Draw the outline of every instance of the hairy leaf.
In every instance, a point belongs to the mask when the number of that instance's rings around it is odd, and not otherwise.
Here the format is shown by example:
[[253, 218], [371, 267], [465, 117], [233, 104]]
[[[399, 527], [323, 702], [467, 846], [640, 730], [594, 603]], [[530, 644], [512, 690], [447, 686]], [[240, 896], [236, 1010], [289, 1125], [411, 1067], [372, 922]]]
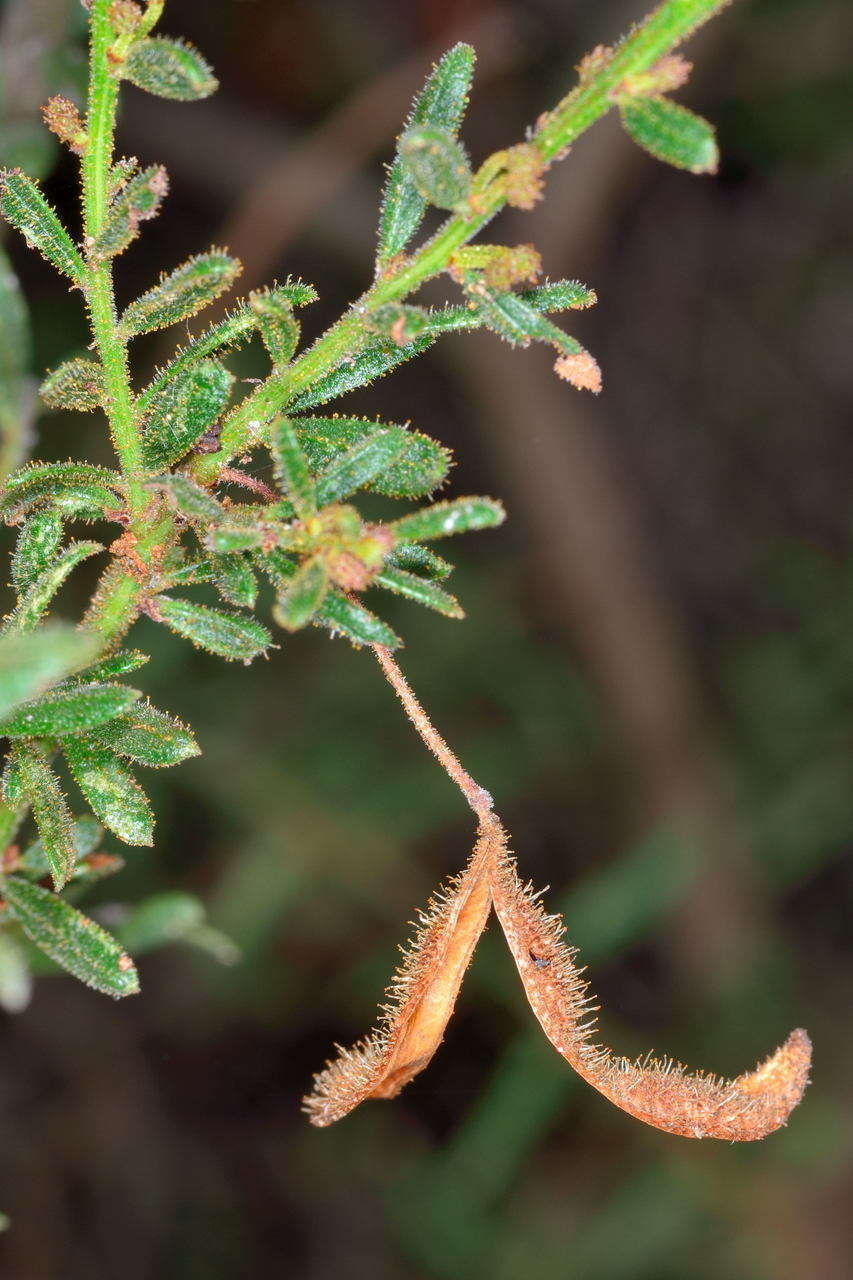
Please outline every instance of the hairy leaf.
[[294, 424], [288, 417], [281, 417], [274, 422], [270, 431], [270, 446], [274, 463], [276, 478], [283, 491], [292, 503], [297, 515], [302, 519], [315, 513], [317, 506], [315, 483], [311, 475], [306, 457], [299, 442]]
[[75, 512], [79, 504], [94, 509], [113, 510], [120, 504], [115, 491], [121, 492], [123, 482], [117, 472], [89, 464], [70, 462], [63, 463], [35, 463], [18, 470], [7, 478], [0, 499], [0, 515], [17, 515], [37, 504], [51, 502], [70, 514]]
[[164, 621], [173, 631], [192, 642], [195, 646], [227, 659], [249, 663], [271, 645], [272, 637], [267, 628], [253, 618], [224, 612], [185, 600], [161, 595], [157, 599], [157, 607]]
[[70, 544], [54, 558], [52, 563], [35, 578], [20, 598], [17, 606], [10, 616], [9, 625], [20, 631], [30, 631], [36, 626], [48, 608], [56, 593], [76, 566], [83, 560], [103, 550], [102, 544], [95, 542], [79, 542]]
[[70, 236], [34, 181], [18, 170], [2, 170], [0, 174], [0, 212], [10, 224], [22, 233], [28, 245], [38, 250], [53, 266], [76, 282], [80, 281], [85, 271], [85, 265]]
[[103, 400], [103, 369], [99, 363], [83, 358], [76, 358], [65, 362], [49, 373], [39, 386], [39, 393], [43, 401], [51, 408], [84, 412], [100, 408]]
[[390, 627], [368, 610], [336, 591], [331, 591], [326, 596], [314, 620], [334, 633], [341, 633], [357, 646], [363, 645], [380, 644], [390, 649], [399, 648], [403, 642]]
[[141, 223], [156, 216], [168, 191], [168, 175], [162, 166], [157, 165], [145, 169], [132, 178], [120, 189], [111, 202], [104, 225], [91, 250], [95, 258], [109, 258], [123, 252], [138, 235]]
[[140, 697], [140, 691], [122, 685], [88, 683], [72, 685], [46, 693], [38, 700], [18, 707], [0, 722], [0, 734], [10, 737], [50, 737], [81, 733], [100, 725], [118, 715]]
[[220, 519], [225, 515], [224, 508], [210, 492], [198, 485], [187, 476], [182, 474], [165, 474], [151, 481], [150, 484], [164, 490], [176, 510], [189, 520], [204, 524]]
[[[414, 102], [406, 127], [427, 124], [443, 126], [455, 134], [458, 129], [468, 98], [476, 55], [470, 45], [460, 43], [450, 49], [433, 69], [423, 89]], [[390, 168], [383, 199], [379, 231], [379, 261], [383, 263], [405, 249], [421, 221], [427, 204], [404, 166], [398, 153]]]
[[258, 291], [250, 294], [250, 306], [257, 327], [274, 368], [282, 368], [290, 362], [298, 344], [300, 333], [300, 324], [294, 314], [291, 302], [276, 291]]
[[14, 746], [14, 757], [19, 774], [21, 794], [30, 805], [55, 888], [59, 889], [67, 882], [76, 860], [76, 847], [72, 815], [56, 775], [37, 750], [23, 744]]
[[454, 566], [431, 550], [415, 543], [402, 543], [386, 554], [386, 563], [419, 575], [422, 577], [440, 580], [447, 578], [453, 571]]
[[126, 712], [86, 736], [90, 739], [133, 762], [157, 768], [174, 766], [186, 759], [201, 754], [193, 732], [176, 718], [146, 703], [139, 703]]
[[196, 49], [184, 41], [171, 38], [153, 37], [134, 42], [121, 69], [122, 76], [136, 86], [154, 95], [175, 100], [188, 101], [206, 98], [216, 90], [218, 83], [209, 65]]
[[230, 287], [238, 277], [242, 268], [239, 262], [224, 252], [212, 250], [193, 257], [172, 272], [162, 276], [159, 282], [129, 305], [121, 317], [119, 328], [123, 336], [127, 338], [174, 324], [191, 316], [212, 302]]
[[362, 417], [328, 417], [294, 418], [294, 425], [312, 471], [316, 473], [328, 468], [336, 457], [359, 442], [379, 433], [393, 433], [399, 441], [399, 452], [389, 465], [362, 486], [373, 492], [392, 497], [420, 497], [431, 493], [446, 479], [452, 459], [449, 450], [427, 436], [399, 425], [378, 423]]
[[405, 516], [388, 525], [399, 541], [428, 541], [458, 533], [499, 526], [505, 520], [505, 511], [501, 503], [493, 499], [481, 497], [462, 497], [450, 501], [438, 503]]
[[55, 509], [46, 508], [31, 515], [22, 526], [17, 541], [11, 564], [12, 583], [20, 597], [50, 564], [58, 551], [63, 537], [63, 526], [61, 517]]
[[48, 891], [17, 877], [9, 876], [4, 883], [3, 892], [11, 913], [34, 944], [60, 966], [91, 987], [116, 998], [137, 993], [139, 989], [138, 974], [130, 958], [114, 938], [93, 921], [69, 904]]
[[470, 164], [464, 149], [450, 130], [438, 125], [420, 125], [409, 128], [400, 140], [399, 152], [405, 171], [423, 198], [438, 208], [452, 210], [458, 207], [470, 193], [472, 178]]
[[164, 387], [150, 405], [142, 429], [142, 449], [144, 466], [151, 470], [168, 467], [181, 459], [220, 416], [226, 407], [234, 380], [232, 374], [221, 364], [213, 360], [204, 360], [186, 371]]
[[149, 655], [137, 650], [120, 650], [115, 653], [104, 658], [80, 672], [81, 676], [88, 682], [106, 681], [137, 670], [149, 661]]
[[460, 619], [464, 617], [464, 612], [456, 598], [439, 587], [434, 581], [399, 569], [386, 566], [374, 579], [376, 585], [409, 598], [446, 616]]
[[[84, 815], [74, 819], [72, 825], [72, 837], [74, 845], [75, 868], [71, 878], [75, 878], [78, 864], [97, 849], [103, 836], [103, 827], [92, 815]], [[32, 879], [40, 879], [49, 873], [50, 865], [42, 839], [38, 839], [28, 846], [19, 858], [14, 870], [23, 872]]]
[[370, 484], [388, 468], [399, 456], [405, 443], [401, 432], [378, 429], [335, 458], [316, 479], [317, 504], [323, 506], [340, 501]]
[[209, 562], [211, 567], [213, 580], [219, 593], [226, 602], [240, 608], [253, 609], [257, 596], [257, 580], [244, 555], [237, 553], [213, 555]]
[[273, 609], [273, 615], [277, 623], [287, 631], [294, 632], [306, 625], [316, 613], [325, 599], [329, 584], [327, 570], [320, 560], [307, 560], [297, 569], [284, 592], [279, 596]]
[[623, 125], [633, 141], [661, 161], [697, 174], [717, 172], [719, 156], [714, 129], [706, 120], [665, 97], [654, 96], [628, 99], [620, 103], [620, 113]]
[[110, 749], [82, 738], [69, 737], [62, 740], [62, 747], [75, 781], [98, 819], [126, 844], [152, 846], [154, 819], [148, 798], [131, 773]]
[[402, 347], [383, 341], [371, 344], [316, 381], [310, 388], [298, 395], [289, 407], [294, 411], [301, 411], [321, 404], [368, 384], [390, 372], [401, 364], [420, 355], [430, 347], [435, 339], [432, 335], [426, 335]]

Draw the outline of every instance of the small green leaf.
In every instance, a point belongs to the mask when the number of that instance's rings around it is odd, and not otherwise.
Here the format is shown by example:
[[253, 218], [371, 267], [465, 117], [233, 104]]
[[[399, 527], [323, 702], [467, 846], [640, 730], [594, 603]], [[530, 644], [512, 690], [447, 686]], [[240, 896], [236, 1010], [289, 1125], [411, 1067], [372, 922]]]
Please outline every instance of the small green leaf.
[[186, 518], [195, 523], [205, 524], [224, 518], [224, 509], [215, 497], [207, 490], [198, 485], [184, 474], [177, 473], [162, 475], [149, 482], [150, 486], [163, 489], [175, 509]]
[[125, 250], [139, 234], [141, 223], [156, 216], [168, 191], [168, 176], [163, 166], [151, 166], [130, 179], [118, 192], [111, 202], [104, 225], [92, 248], [94, 258], [103, 259], [113, 257]]
[[46, 376], [39, 388], [41, 398], [49, 408], [84, 412], [100, 408], [103, 398], [103, 369], [99, 363], [83, 358], [76, 358], [65, 362]]
[[161, 579], [162, 585], [166, 587], [193, 585], [213, 581], [213, 572], [210, 561], [206, 558], [188, 557], [180, 562], [176, 561], [164, 569]]
[[238, 308], [223, 320], [213, 325], [189, 342], [185, 348], [179, 348], [173, 360], [162, 369], [140, 395], [137, 402], [139, 413], [144, 414], [161, 391], [180, 374], [207, 356], [223, 350], [237, 348], [251, 337], [255, 327], [254, 317], [247, 306]]
[[189, 640], [196, 646], [229, 660], [249, 663], [271, 645], [272, 637], [267, 628], [253, 618], [227, 613], [185, 600], [161, 595], [157, 597], [157, 607], [165, 623], [176, 633]]
[[76, 566], [83, 560], [103, 550], [102, 544], [95, 542], [79, 542], [70, 544], [54, 558], [53, 562], [35, 578], [20, 598], [17, 606], [9, 618], [9, 626], [20, 631], [31, 631], [37, 624], [50, 605], [54, 596]]
[[399, 452], [394, 460], [362, 487], [389, 497], [421, 497], [433, 492], [447, 477], [451, 461], [450, 451], [426, 435], [395, 424], [382, 424], [364, 418], [335, 416], [330, 418], [315, 417], [293, 419], [299, 441], [305, 452], [310, 469], [315, 473], [325, 470], [341, 453], [377, 433], [394, 433], [399, 443]]
[[210, 530], [206, 536], [205, 543], [215, 554], [227, 554], [241, 552], [263, 546], [268, 537], [268, 532], [262, 527], [245, 526], [238, 524], [232, 525], [227, 523]]
[[122, 76], [136, 86], [154, 95], [175, 100], [188, 101], [206, 98], [216, 90], [218, 83], [209, 65], [196, 49], [182, 40], [160, 37], [154, 37], [141, 40], [132, 45], [121, 71]]
[[671, 165], [699, 174], [717, 172], [719, 155], [713, 126], [701, 117], [665, 97], [654, 96], [629, 99], [620, 102], [620, 113], [623, 125], [632, 140], [656, 158]]
[[96, 637], [63, 624], [47, 624], [31, 635], [9, 632], [0, 637], [0, 716], [6, 716], [17, 706], [44, 692], [74, 670], [84, 665], [97, 652], [98, 642]]
[[154, 820], [148, 798], [125, 765], [107, 748], [86, 739], [70, 737], [62, 740], [62, 747], [75, 781], [98, 819], [126, 844], [152, 846]]
[[539, 341], [550, 344], [562, 353], [578, 354], [584, 351], [580, 344], [541, 314], [520, 294], [492, 291], [476, 285], [474, 296], [478, 310], [492, 329], [513, 345], [526, 346], [532, 341]]
[[31, 515], [22, 526], [17, 541], [11, 564], [12, 583], [20, 597], [50, 564], [60, 547], [63, 535], [62, 519], [56, 509], [46, 508]]
[[[103, 836], [103, 827], [92, 815], [84, 815], [73, 819], [72, 836], [74, 847], [75, 865], [97, 849]], [[37, 839], [20, 856], [15, 869], [23, 872], [31, 878], [40, 879], [49, 873], [50, 867], [42, 839]]]
[[158, 283], [130, 304], [122, 315], [119, 326], [122, 336], [127, 338], [174, 324], [191, 316], [212, 302], [230, 287], [238, 277], [242, 268], [237, 260], [220, 251], [212, 250], [207, 253], [197, 255], [169, 274], [164, 274]]
[[[444, 54], [429, 76], [423, 89], [414, 102], [407, 123], [408, 127], [425, 124], [442, 125], [456, 134], [468, 99], [475, 58], [474, 50], [468, 44], [457, 44]], [[398, 153], [390, 168], [384, 194], [379, 231], [379, 262], [385, 263], [405, 248], [421, 221], [425, 210], [426, 202], [404, 167]]]
[[333, 633], [342, 633], [356, 646], [379, 644], [391, 649], [401, 647], [402, 641], [387, 624], [365, 608], [335, 591], [331, 591], [327, 595], [315, 618], [315, 622], [327, 628]]
[[32, 974], [23, 948], [12, 938], [7, 930], [1, 930], [0, 935], [0, 1006], [8, 1013], [22, 1012], [28, 1005], [31, 999], [33, 984]]
[[286, 589], [279, 597], [273, 609], [273, 615], [277, 623], [287, 631], [294, 632], [306, 625], [316, 613], [325, 599], [328, 588], [328, 576], [325, 566], [318, 560], [308, 560], [299, 567], [291, 579]]
[[386, 563], [413, 573], [417, 573], [422, 577], [440, 580], [447, 578], [453, 571], [453, 565], [427, 548], [415, 543], [402, 543], [386, 554]]
[[522, 299], [536, 310], [542, 312], [560, 311], [568, 309], [585, 309], [597, 303], [597, 296], [594, 290], [576, 281], [564, 280], [552, 282], [522, 291], [519, 295]]
[[290, 301], [275, 291], [258, 291], [250, 294], [250, 306], [256, 325], [272, 362], [274, 368], [282, 368], [290, 362], [298, 344], [300, 333], [300, 324], [295, 316]]
[[115, 653], [86, 668], [79, 673], [88, 683], [106, 681], [137, 670], [149, 661], [149, 655], [137, 650], [120, 650]]
[[314, 480], [311, 476], [307, 460], [299, 442], [294, 425], [288, 417], [281, 417], [273, 423], [270, 432], [270, 447], [274, 463], [276, 478], [282, 490], [291, 502], [298, 516], [303, 519], [317, 511], [317, 500]]
[[317, 503], [322, 506], [338, 502], [370, 484], [388, 468], [399, 456], [405, 443], [400, 432], [378, 429], [335, 459], [316, 480]]
[[405, 171], [423, 198], [436, 207], [451, 210], [455, 209], [465, 201], [471, 190], [472, 175], [469, 161], [464, 149], [449, 129], [439, 125], [420, 125], [409, 128], [400, 140], [399, 152]]
[[372, 310], [365, 318], [365, 322], [371, 331], [378, 333], [391, 340], [398, 346], [404, 346], [423, 334], [430, 331], [430, 313], [425, 308], [406, 304], [389, 303]]
[[311, 387], [296, 398], [289, 407], [294, 411], [301, 411], [321, 404], [368, 384], [392, 371], [403, 363], [420, 355], [430, 347], [435, 339], [432, 335], [425, 335], [402, 347], [383, 341], [371, 344], [313, 383]]
[[214, 583], [219, 593], [226, 602], [240, 608], [252, 609], [256, 601], [258, 585], [257, 580], [245, 557], [238, 553], [214, 555], [210, 560]]
[[429, 579], [399, 569], [386, 566], [374, 579], [376, 585], [409, 598], [448, 617], [459, 619], [465, 617], [464, 612], [456, 598], [446, 592]]
[[169, 467], [181, 459], [219, 418], [227, 405], [234, 379], [232, 374], [221, 364], [213, 360], [204, 360], [186, 371], [164, 387], [150, 406], [142, 427], [142, 449], [144, 466], [151, 470]]
[[62, 273], [79, 283], [85, 272], [85, 265], [71, 238], [46, 200], [37, 184], [19, 170], [2, 170], [0, 174], [0, 212], [10, 224], [22, 233], [28, 245], [37, 250]]
[[12, 808], [17, 808], [25, 802], [21, 773], [18, 757], [14, 752], [10, 752], [4, 763], [2, 778], [2, 798], [4, 803]]
[[192, 895], [178, 891], [168, 891], [153, 895], [136, 905], [118, 929], [122, 942], [137, 955], [183, 939], [204, 924], [206, 916], [202, 903]]
[[68, 880], [76, 859], [73, 817], [56, 776], [37, 750], [25, 745], [15, 745], [14, 754], [20, 777], [20, 791], [31, 807], [55, 888], [60, 889]]
[[4, 881], [3, 892], [11, 913], [34, 944], [60, 966], [91, 987], [116, 998], [137, 993], [139, 989], [138, 974], [131, 960], [116, 940], [98, 925], [69, 904], [48, 891], [17, 877], [11, 876]]
[[0, 499], [0, 516], [16, 516], [37, 504], [52, 502], [65, 512], [73, 512], [79, 502], [106, 510], [114, 509], [121, 504], [114, 490], [121, 492], [123, 482], [117, 472], [89, 464], [68, 462], [64, 463], [35, 463], [16, 471], [6, 479]]
[[0, 734], [10, 737], [49, 737], [81, 733], [102, 724], [125, 711], [140, 695], [140, 691], [121, 685], [88, 683], [72, 685], [46, 693], [39, 700], [21, 705], [0, 722]]
[[90, 739], [133, 762], [155, 768], [170, 767], [199, 754], [200, 749], [191, 730], [176, 718], [146, 703], [138, 703], [128, 712], [119, 716], [88, 735]]
[[505, 520], [505, 511], [501, 503], [493, 499], [481, 497], [463, 497], [450, 501], [438, 503], [405, 516], [388, 525], [399, 541], [427, 541], [460, 533], [499, 526]]

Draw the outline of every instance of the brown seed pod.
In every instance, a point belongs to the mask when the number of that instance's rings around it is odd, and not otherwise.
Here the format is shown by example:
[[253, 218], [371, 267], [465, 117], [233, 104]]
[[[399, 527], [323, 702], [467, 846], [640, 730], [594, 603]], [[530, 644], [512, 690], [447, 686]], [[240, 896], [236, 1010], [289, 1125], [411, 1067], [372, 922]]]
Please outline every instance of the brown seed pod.
[[321, 1127], [334, 1123], [367, 1098], [392, 1098], [429, 1063], [442, 1041], [464, 975], [491, 908], [489, 870], [505, 837], [496, 819], [488, 815], [481, 819], [478, 838], [466, 869], [436, 893], [419, 919], [420, 925], [387, 992], [387, 1001], [377, 1030], [350, 1049], [339, 1049], [339, 1056], [315, 1077], [314, 1090], [304, 1100], [304, 1109], [313, 1125]]
[[532, 1008], [549, 1040], [580, 1075], [614, 1104], [653, 1127], [685, 1137], [749, 1141], [762, 1138], [780, 1127], [800, 1100], [807, 1083], [812, 1047], [806, 1031], [796, 1029], [776, 1052], [753, 1071], [728, 1081], [702, 1072], [691, 1074], [670, 1059], [645, 1058], [632, 1062], [591, 1041], [596, 1022], [587, 985], [576, 962], [576, 951], [563, 941], [565, 927], [560, 916], [546, 914], [532, 886], [522, 884], [504, 841], [499, 849], [490, 874], [494, 904]]

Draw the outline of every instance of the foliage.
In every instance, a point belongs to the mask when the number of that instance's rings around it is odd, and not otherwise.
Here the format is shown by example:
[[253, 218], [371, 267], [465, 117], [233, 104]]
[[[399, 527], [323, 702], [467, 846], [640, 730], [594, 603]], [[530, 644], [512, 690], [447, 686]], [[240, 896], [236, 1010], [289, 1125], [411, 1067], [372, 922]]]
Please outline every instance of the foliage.
[[[474, 166], [459, 135], [475, 69], [473, 49], [457, 44], [434, 67], [399, 137], [382, 198], [375, 282], [320, 338], [303, 350], [298, 310], [316, 300], [316, 290], [297, 278], [252, 293], [209, 329], [189, 339], [139, 392], [132, 387], [128, 349], [133, 338], [185, 322], [232, 288], [241, 264], [222, 248], [199, 252], [169, 272], [117, 313], [113, 272], [118, 259], [157, 216], [170, 189], [166, 169], [113, 154], [120, 86], [183, 102], [204, 98], [216, 89], [215, 75], [199, 52], [179, 39], [152, 34], [164, 7], [94, 0], [89, 7], [90, 61], [86, 118], [70, 100], [54, 96], [45, 109], [46, 124], [80, 160], [83, 228], [75, 240], [33, 179], [14, 167], [0, 175], [0, 213], [83, 297], [91, 327], [91, 356], [71, 355], [42, 378], [40, 393], [48, 408], [104, 412], [118, 464], [115, 470], [75, 460], [24, 465], [12, 449], [0, 501], [2, 516], [19, 530], [9, 576], [17, 598], [0, 637], [0, 733], [9, 740], [0, 824], [7, 847], [3, 865], [3, 923], [82, 980], [117, 997], [138, 989], [136, 970], [118, 942], [58, 893], [121, 869], [121, 859], [98, 847], [104, 827], [126, 845], [151, 845], [155, 811], [134, 770], [172, 766], [199, 752], [193, 732], [121, 680], [146, 658], [118, 646], [141, 614], [215, 656], [248, 664], [309, 623], [376, 651], [383, 663], [404, 642], [382, 615], [382, 592], [398, 595], [450, 619], [464, 617], [461, 603], [441, 585], [454, 568], [425, 543], [501, 524], [505, 509], [492, 497], [457, 496], [373, 518], [374, 503], [430, 499], [447, 481], [452, 459], [443, 444], [408, 424], [310, 412], [422, 355], [445, 333], [484, 327], [514, 346], [543, 343], [555, 352], [555, 373], [578, 389], [600, 391], [601, 371], [593, 356], [549, 316], [594, 303], [594, 291], [574, 281], [540, 282], [542, 263], [534, 246], [470, 243], [504, 205], [531, 210], [542, 197], [546, 172], [577, 136], [614, 106], [631, 138], [659, 159], [697, 173], [714, 171], [718, 156], [711, 126], [666, 96], [685, 81], [688, 67], [672, 50], [725, 0], [667, 0], [616, 48], [596, 51], [581, 65], [578, 85], [540, 119], [528, 138]], [[0, 371], [0, 426], [21, 413], [27, 318], [6, 268], [0, 278], [0, 325], [12, 337]], [[127, 945], [143, 949], [203, 925], [195, 907], [172, 899], [127, 926]], [[56, 595], [80, 563], [107, 554], [80, 632], [48, 619]], [[254, 338], [267, 354], [269, 374], [242, 398], [226, 361], [230, 350]], [[408, 302], [425, 281], [444, 278], [454, 294], [443, 307]], [[118, 526], [111, 542], [80, 539], [69, 526], [97, 520]], [[262, 450], [270, 455], [275, 491], [241, 468]], [[412, 242], [429, 208], [450, 213], [435, 233], [413, 249]], [[23, 851], [9, 842], [30, 813], [39, 837]], [[76, 815], [65, 789], [65, 771], [93, 815]], [[252, 491], [253, 502], [233, 499], [228, 485]], [[268, 608], [258, 574], [275, 597]]]

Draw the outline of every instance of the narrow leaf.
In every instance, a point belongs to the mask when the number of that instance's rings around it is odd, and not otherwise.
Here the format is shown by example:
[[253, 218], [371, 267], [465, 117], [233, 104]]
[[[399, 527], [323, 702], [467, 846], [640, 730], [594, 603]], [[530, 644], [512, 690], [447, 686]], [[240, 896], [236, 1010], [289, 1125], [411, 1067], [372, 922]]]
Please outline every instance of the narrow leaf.
[[9, 632], [0, 637], [0, 716], [6, 716], [16, 707], [42, 693], [91, 658], [98, 649], [97, 638], [64, 624], [47, 624], [31, 635]]
[[267, 629], [253, 618], [227, 613], [185, 600], [161, 595], [157, 597], [157, 607], [164, 621], [173, 631], [192, 642], [195, 646], [227, 659], [249, 663], [271, 645], [272, 637]]
[[16, 515], [24, 512], [34, 505], [51, 501], [64, 510], [74, 509], [75, 502], [81, 500], [107, 510], [116, 508], [120, 503], [115, 491], [121, 492], [122, 481], [117, 472], [89, 464], [68, 462], [64, 463], [35, 463], [16, 471], [6, 479], [0, 500], [0, 515]]
[[71, 737], [62, 740], [62, 747], [74, 779], [97, 818], [126, 844], [152, 846], [154, 819], [148, 798], [125, 765], [107, 748], [84, 739]]
[[301, 411], [321, 404], [368, 384], [390, 372], [403, 363], [420, 355], [430, 347], [435, 339], [432, 335], [426, 335], [402, 347], [382, 341], [370, 345], [315, 382], [312, 387], [301, 394], [292, 403], [290, 408], [295, 411]]
[[242, 268], [238, 261], [221, 251], [212, 250], [192, 258], [171, 273], [163, 275], [158, 283], [130, 304], [122, 316], [119, 327], [123, 336], [127, 338], [174, 324], [191, 316], [212, 302], [230, 287], [238, 277]]
[[[414, 102], [406, 126], [433, 124], [443, 126], [456, 134], [468, 99], [475, 58], [474, 50], [468, 44], [457, 44], [447, 52], [433, 69], [422, 90]], [[405, 248], [421, 221], [426, 203], [397, 155], [390, 169], [384, 193], [379, 232], [379, 259], [382, 264]]]
[[53, 266], [76, 282], [81, 280], [85, 271], [85, 265], [70, 236], [34, 181], [18, 170], [2, 170], [0, 174], [0, 212], [10, 224], [22, 233], [28, 245], [38, 250]]
[[84, 669], [80, 674], [88, 682], [97, 682], [110, 680], [137, 670], [149, 661], [149, 655], [137, 650], [120, 650], [115, 653]]
[[216, 90], [218, 83], [209, 65], [196, 49], [184, 41], [171, 38], [154, 37], [141, 40], [133, 44], [121, 69], [122, 76], [136, 86], [154, 95], [175, 100], [189, 101], [206, 98]]
[[464, 612], [456, 598], [442, 589], [433, 581], [400, 569], [387, 567], [373, 579], [376, 585], [411, 599], [448, 617], [461, 619], [465, 616]]
[[597, 296], [594, 290], [577, 281], [563, 280], [564, 281], [550, 282], [521, 292], [519, 296], [536, 310], [541, 312], [560, 311], [568, 309], [585, 309], [597, 303]]
[[118, 931], [122, 941], [136, 956], [186, 938], [204, 924], [206, 916], [204, 906], [195, 896], [179, 891], [169, 891], [153, 895], [135, 906]]
[[105, 224], [92, 249], [93, 256], [100, 259], [112, 257], [124, 251], [139, 234], [141, 223], [156, 216], [168, 191], [168, 176], [163, 166], [151, 166], [130, 179], [117, 193], [108, 210]]
[[83, 358], [76, 358], [65, 362], [49, 373], [39, 387], [39, 394], [46, 405], [51, 408], [84, 412], [99, 408], [103, 401], [103, 369], [99, 363]]
[[402, 646], [402, 641], [390, 627], [367, 609], [337, 592], [333, 591], [328, 593], [314, 620], [334, 633], [343, 633], [355, 646], [377, 644], [393, 649]]
[[67, 882], [76, 860], [73, 817], [56, 776], [37, 750], [26, 746], [15, 746], [14, 755], [19, 773], [21, 793], [31, 807], [44, 852], [56, 890], [60, 889]]
[[414, 543], [402, 543], [386, 554], [386, 563], [427, 578], [442, 580], [448, 577], [453, 571], [453, 565], [429, 549]]
[[289, 363], [297, 347], [300, 334], [300, 324], [295, 316], [290, 301], [275, 291], [258, 291], [250, 294], [250, 306], [257, 327], [274, 367], [280, 369]]
[[389, 525], [398, 541], [427, 541], [459, 533], [498, 526], [505, 520], [505, 511], [501, 503], [493, 499], [480, 497], [463, 497], [450, 501], [438, 503], [405, 516]]
[[[72, 825], [72, 837], [74, 844], [75, 872], [77, 864], [96, 850], [103, 836], [103, 827], [92, 815], [84, 815], [74, 819]], [[20, 856], [17, 864], [14, 869], [25, 873], [31, 878], [40, 879], [49, 873], [50, 867], [42, 839], [38, 839], [31, 844]]]
[[90, 683], [72, 685], [45, 694], [39, 700], [22, 705], [0, 722], [0, 734], [10, 737], [49, 737], [81, 733], [98, 726], [120, 714], [141, 696], [139, 691], [123, 685]]
[[404, 445], [401, 432], [380, 429], [356, 444], [335, 459], [316, 479], [317, 503], [322, 506], [340, 501], [368, 485], [386, 470], [399, 456]]
[[10, 616], [9, 626], [21, 631], [30, 631], [35, 627], [48, 608], [54, 596], [76, 566], [83, 560], [103, 550], [102, 544], [95, 542], [81, 542], [70, 544], [54, 558], [53, 563], [36, 578], [22, 595], [16, 608]]
[[325, 599], [329, 584], [327, 570], [320, 560], [309, 560], [299, 567], [282, 595], [280, 595], [273, 609], [273, 615], [277, 623], [287, 631], [294, 632], [305, 626], [316, 613]]
[[166, 386], [152, 402], [142, 426], [142, 448], [144, 465], [151, 470], [169, 467], [182, 458], [222, 414], [229, 399], [234, 377], [224, 366], [213, 360], [205, 360], [188, 370]]
[[138, 703], [128, 712], [119, 716], [87, 736], [91, 739], [132, 762], [157, 768], [174, 766], [186, 759], [201, 754], [193, 732], [176, 718], [146, 703]]
[[623, 125], [632, 140], [656, 158], [671, 165], [699, 174], [717, 172], [719, 155], [713, 126], [701, 117], [665, 97], [654, 96], [630, 99], [620, 103], [620, 113]]
[[423, 198], [438, 208], [453, 210], [465, 201], [471, 190], [472, 175], [469, 161], [464, 149], [449, 129], [438, 125], [422, 125], [409, 128], [400, 140], [399, 152], [405, 171]]
[[69, 904], [48, 891], [17, 877], [8, 877], [2, 888], [11, 913], [34, 944], [60, 966], [91, 987], [116, 998], [137, 993], [139, 989], [138, 974], [131, 960], [116, 940], [98, 925]]
[[379, 433], [393, 433], [399, 443], [399, 452], [389, 465], [360, 486], [390, 497], [425, 497], [442, 484], [447, 477], [451, 462], [450, 451], [426, 435], [395, 424], [382, 424], [361, 417], [330, 417], [294, 418], [294, 426], [312, 472], [325, 471], [339, 455], [359, 442]]
[[252, 609], [256, 603], [258, 583], [244, 555], [238, 553], [214, 555], [209, 562], [212, 572], [213, 580], [219, 593], [226, 602], [239, 608]]
[[19, 533], [11, 564], [12, 582], [19, 596], [24, 593], [50, 564], [58, 551], [63, 537], [63, 525], [60, 515], [55, 509], [47, 508], [33, 514], [26, 520]]
[[298, 439], [294, 424], [288, 417], [281, 417], [273, 423], [270, 433], [270, 446], [274, 462], [276, 478], [284, 493], [290, 500], [298, 516], [303, 519], [315, 512], [317, 508], [317, 499], [314, 481], [310, 473], [308, 463]]
[[207, 490], [198, 485], [187, 476], [179, 473], [162, 475], [149, 483], [164, 490], [173, 506], [178, 512], [189, 520], [203, 524], [222, 519], [225, 513], [224, 509], [214, 496]]

